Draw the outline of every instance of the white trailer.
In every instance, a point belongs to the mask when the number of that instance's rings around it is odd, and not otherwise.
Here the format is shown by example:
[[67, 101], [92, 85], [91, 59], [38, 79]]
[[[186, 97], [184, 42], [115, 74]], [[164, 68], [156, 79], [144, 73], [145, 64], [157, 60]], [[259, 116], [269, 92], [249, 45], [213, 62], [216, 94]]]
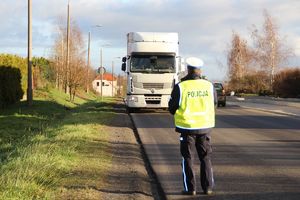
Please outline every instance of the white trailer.
[[179, 45], [177, 33], [140, 32], [131, 32], [127, 34], [127, 56], [123, 58], [122, 70], [126, 72], [127, 76], [127, 87], [126, 104], [129, 110], [132, 111], [136, 108], [167, 108], [173, 85], [178, 80], [177, 75], [181, 70], [181, 60], [178, 54]]

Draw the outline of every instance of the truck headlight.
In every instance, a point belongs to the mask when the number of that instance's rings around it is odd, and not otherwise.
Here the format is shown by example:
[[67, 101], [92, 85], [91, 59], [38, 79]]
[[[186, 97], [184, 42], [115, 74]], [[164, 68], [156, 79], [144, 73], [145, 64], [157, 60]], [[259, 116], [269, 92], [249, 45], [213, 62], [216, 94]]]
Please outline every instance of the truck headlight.
[[129, 99], [129, 101], [139, 102], [138, 101], [138, 97], [131, 96]]

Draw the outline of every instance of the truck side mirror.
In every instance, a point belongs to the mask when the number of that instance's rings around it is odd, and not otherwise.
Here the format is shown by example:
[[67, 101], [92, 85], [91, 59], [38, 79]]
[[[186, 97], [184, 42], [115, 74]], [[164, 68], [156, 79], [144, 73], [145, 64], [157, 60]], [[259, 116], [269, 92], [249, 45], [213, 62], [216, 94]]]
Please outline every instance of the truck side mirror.
[[186, 70], [185, 67], [185, 63], [183, 61], [182, 57], [180, 56], [175, 57], [178, 59], [178, 72], [184, 72]]
[[123, 63], [127, 61], [127, 58], [125, 57], [123, 57], [122, 60]]
[[126, 62], [122, 63], [122, 68], [121, 66], [122, 71], [125, 71], [126, 69], [126, 63], [124, 63]]

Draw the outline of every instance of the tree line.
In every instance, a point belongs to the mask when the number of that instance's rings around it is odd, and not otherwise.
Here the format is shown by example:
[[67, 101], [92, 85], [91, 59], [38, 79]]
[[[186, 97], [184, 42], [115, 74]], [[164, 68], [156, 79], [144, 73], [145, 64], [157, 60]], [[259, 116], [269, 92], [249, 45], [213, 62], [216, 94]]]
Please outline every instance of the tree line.
[[[17, 55], [7, 54], [0, 54], [0, 107], [4, 107], [7, 105], [17, 102], [22, 99], [25, 92], [27, 88], [27, 59]], [[51, 72], [49, 60], [42, 57], [33, 57], [33, 68], [32, 72], [33, 78], [33, 89], [44, 87], [46, 83], [49, 78]]]
[[[33, 57], [32, 62], [32, 79], [33, 90], [44, 88], [49, 86], [54, 87], [68, 94], [70, 98], [70, 101], [74, 101], [74, 99], [79, 90], [92, 91], [92, 83], [98, 74], [97, 71], [92, 68], [92, 66], [88, 66], [86, 56], [87, 50], [87, 46], [84, 41], [82, 32], [75, 22], [71, 23], [69, 42], [69, 58], [67, 61], [67, 31], [63, 21], [63, 20], [58, 19], [56, 37], [51, 48], [51, 52], [49, 58], [39, 57]], [[21, 88], [26, 96], [27, 84], [27, 59], [17, 55], [7, 54], [0, 54], [0, 66], [11, 67], [19, 69], [21, 77]], [[124, 77], [118, 75], [118, 85], [126, 85]], [[119, 89], [118, 94], [122, 96], [125, 92]], [[70, 65], [66, 65], [68, 61]]]
[[288, 92], [282, 93], [282, 89], [279, 93], [278, 88], [287, 87], [292, 87], [292, 90], [298, 91], [298, 88], [287, 83], [286, 80], [287, 74], [295, 79], [295, 83], [300, 81], [299, 72], [299, 68], [287, 69], [282, 67], [287, 63], [288, 59], [294, 55], [293, 50], [287, 45], [285, 39], [279, 35], [279, 28], [274, 19], [265, 9], [264, 14], [264, 22], [261, 29], [258, 29], [254, 24], [251, 29], [250, 38], [253, 40], [250, 46], [248, 41], [240, 36], [237, 32], [233, 31], [229, 50], [227, 52], [227, 61], [229, 69], [229, 74], [228, 89], [240, 93], [252, 93], [264, 95], [273, 95], [287, 97], [296, 97], [300, 95], [300, 93], [296, 94], [293, 93], [289, 94]]
[[[58, 25], [60, 33], [55, 40], [52, 49], [51, 54], [49, 58], [39, 57], [33, 57], [32, 64], [33, 90], [48, 87], [55, 87], [69, 94], [70, 96], [70, 100], [73, 101], [77, 91], [80, 89], [84, 89], [86, 86], [91, 87], [92, 82], [96, 76], [96, 71], [90, 67], [87, 68], [85, 56], [86, 52], [85, 44], [83, 39], [81, 30], [74, 22], [70, 32], [70, 47], [69, 45], [70, 52], [69, 65], [68, 69], [66, 64], [67, 60], [66, 53], [67, 47], [66, 43], [67, 38], [66, 33], [66, 29], [62, 25]], [[0, 54], [0, 66], [7, 67], [11, 67], [19, 69], [21, 77], [21, 88], [25, 94], [26, 93], [27, 87], [27, 59], [17, 55], [7, 54]]]
[[[41, 88], [45, 86], [47, 82], [51, 81], [51, 61], [43, 57], [33, 57], [32, 61], [33, 65], [33, 71], [32, 69], [33, 79], [33, 88]], [[27, 88], [27, 59], [23, 57], [17, 55], [9, 54], [0, 54], [0, 66], [6, 67], [10, 67], [18, 69], [20, 71], [21, 79], [21, 89], [25, 92]]]

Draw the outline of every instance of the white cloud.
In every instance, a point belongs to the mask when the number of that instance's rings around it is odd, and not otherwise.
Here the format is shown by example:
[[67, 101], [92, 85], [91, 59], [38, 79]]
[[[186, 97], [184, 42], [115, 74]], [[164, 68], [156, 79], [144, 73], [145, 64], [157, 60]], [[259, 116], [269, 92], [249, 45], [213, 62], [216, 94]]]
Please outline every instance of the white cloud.
[[[122, 56], [126, 50], [126, 33], [132, 31], [166, 31], [179, 32], [180, 38], [180, 51], [183, 56], [188, 55], [202, 56], [208, 66], [212, 66], [207, 73], [215, 79], [219, 79], [225, 76], [215, 67], [217, 64], [216, 60], [220, 60], [224, 63], [226, 63], [224, 52], [230, 42], [232, 30], [237, 31], [243, 37], [249, 40], [249, 28], [253, 23], [260, 27], [263, 21], [262, 10], [267, 8], [270, 13], [277, 21], [279, 25], [281, 34], [287, 36], [287, 40], [293, 47], [296, 51], [297, 56], [300, 56], [299, 43], [300, 28], [299, 27], [299, 16], [300, 4], [298, 0], [255, 0], [251, 1], [223, 0], [146, 0], [142, 1], [138, 0], [71, 0], [71, 11], [72, 19], [76, 20], [85, 35], [90, 29], [91, 25], [99, 24], [104, 26], [97, 30], [93, 29], [92, 60], [95, 66], [98, 65], [99, 47], [101, 43], [111, 43], [114, 48], [107, 48], [105, 52], [106, 60], [106, 65], [110, 65], [112, 58], [118, 56]], [[18, 52], [22, 49], [26, 50], [27, 38], [27, 1], [21, 0], [1, 0], [0, 5], [0, 21], [1, 25], [0, 30], [0, 52], [13, 52], [14, 48]], [[48, 49], [53, 41], [53, 33], [57, 19], [60, 15], [64, 21], [66, 18], [67, 1], [57, 0], [40, 0], [38, 1], [33, 1], [33, 19], [34, 45], [37, 50], [43, 48]], [[39, 55], [43, 55], [48, 50], [40, 51]]]

